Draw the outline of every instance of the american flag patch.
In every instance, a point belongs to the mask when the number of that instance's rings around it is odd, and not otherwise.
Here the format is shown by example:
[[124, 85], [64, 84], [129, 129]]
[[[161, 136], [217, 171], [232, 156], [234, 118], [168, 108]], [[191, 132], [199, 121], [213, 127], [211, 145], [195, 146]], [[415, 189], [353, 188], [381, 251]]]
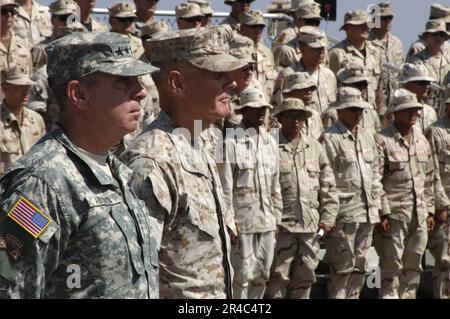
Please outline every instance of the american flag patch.
[[36, 238], [38, 238], [46, 228], [51, 222], [51, 220], [37, 208], [25, 198], [21, 197], [14, 205], [8, 213], [7, 215], [17, 223], [28, 232]]

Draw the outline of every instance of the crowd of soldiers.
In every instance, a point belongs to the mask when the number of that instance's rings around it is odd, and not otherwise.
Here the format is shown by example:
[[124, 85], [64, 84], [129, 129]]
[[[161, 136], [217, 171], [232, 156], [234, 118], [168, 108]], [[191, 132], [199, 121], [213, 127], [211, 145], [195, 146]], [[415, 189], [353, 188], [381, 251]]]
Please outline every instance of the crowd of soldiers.
[[232, 12], [218, 25], [213, 25], [213, 9], [209, 0], [190, 0], [175, 7], [177, 31], [154, 17], [159, 0], [138, 0], [115, 3], [108, 8], [109, 28], [91, 16], [96, 0], [55, 0], [46, 10], [34, 0], [0, 0], [1, 16], [0, 67], [1, 72], [0, 169], [0, 298], [309, 298], [316, 279], [321, 241], [325, 248], [324, 260], [329, 266], [327, 289], [329, 299], [359, 299], [366, 280], [368, 251], [373, 245], [379, 257], [379, 298], [416, 299], [425, 251], [428, 247], [435, 260], [432, 276], [433, 297], [450, 298], [450, 20], [450, 7], [433, 3], [423, 32], [405, 56], [402, 41], [390, 32], [395, 15], [391, 3], [379, 2], [375, 26], [367, 12], [359, 9], [346, 12], [341, 28], [347, 37], [330, 48], [321, 27], [321, 6], [312, 0], [274, 1], [272, 10], [292, 16], [294, 25], [280, 30], [270, 49], [262, 43], [266, 21], [261, 10], [251, 10], [252, 0], [225, 0]]

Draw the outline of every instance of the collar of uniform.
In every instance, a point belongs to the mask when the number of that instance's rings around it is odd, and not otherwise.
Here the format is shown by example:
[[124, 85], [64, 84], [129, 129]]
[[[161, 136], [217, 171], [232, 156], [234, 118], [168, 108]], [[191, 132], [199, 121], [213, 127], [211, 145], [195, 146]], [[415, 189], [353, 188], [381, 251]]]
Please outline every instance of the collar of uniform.
[[229, 23], [234, 30], [238, 30], [240, 28], [240, 24], [238, 20], [234, 19], [231, 15], [231, 12], [230, 15], [227, 17], [226, 22]]
[[338, 120], [336, 123], [337, 126], [339, 130], [344, 136], [346, 138], [348, 138], [350, 135], [354, 140], [355, 138], [352, 133], [353, 132], [350, 132], [344, 124]]
[[18, 129], [19, 128], [20, 130], [20, 125], [18, 120], [15, 116], [7, 106], [5, 102], [3, 100], [3, 102], [1, 105], [1, 118], [3, 122], [7, 126], [11, 127], [12, 125], [12, 123], [16, 123]]
[[[260, 126], [259, 128], [258, 135], [258, 139], [262, 139], [263, 143], [266, 144], [270, 143], [269, 134], [263, 126]], [[250, 130], [247, 132], [251, 132], [249, 134], [245, 134], [244, 142], [248, 139], [255, 140], [253, 139], [257, 136], [254, 134], [254, 130]], [[242, 120], [236, 128], [242, 128], [245, 132], [247, 129], [244, 125]]]
[[[395, 141], [402, 140], [406, 146], [410, 145], [410, 144], [401, 134], [393, 122], [391, 125], [391, 128]], [[417, 134], [415, 133], [415, 129], [413, 126], [412, 131], [412, 141], [415, 141], [416, 139]]]

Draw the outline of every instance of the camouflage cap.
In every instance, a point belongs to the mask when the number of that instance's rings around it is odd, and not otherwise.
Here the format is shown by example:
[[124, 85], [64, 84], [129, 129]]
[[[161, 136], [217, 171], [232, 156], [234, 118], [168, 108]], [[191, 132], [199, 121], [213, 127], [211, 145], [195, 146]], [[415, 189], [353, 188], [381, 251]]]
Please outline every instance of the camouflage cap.
[[195, 3], [181, 3], [175, 7], [175, 10], [176, 18], [189, 18], [203, 16], [199, 5]]
[[240, 113], [240, 109], [241, 110], [246, 107], [254, 108], [258, 108], [267, 107], [271, 109], [272, 107], [267, 101], [264, 94], [261, 90], [258, 89], [253, 87], [250, 87], [241, 92], [241, 93], [239, 97], [240, 104], [234, 108], [235, 113]]
[[390, 2], [382, 2], [377, 4], [377, 7], [378, 5], [380, 11], [380, 15], [381, 17], [390, 16], [394, 17], [394, 15], [391, 4]]
[[446, 34], [448, 39], [450, 37], [450, 33], [446, 31], [446, 23], [443, 21], [439, 19], [436, 19], [427, 21], [425, 26], [425, 30], [422, 34], [422, 38], [426, 33], [436, 33], [441, 32]]
[[239, 15], [240, 24], [244, 25], [261, 25], [266, 26], [266, 25], [262, 11], [258, 10], [252, 10], [254, 11], [244, 12]]
[[299, 29], [298, 40], [300, 42], [305, 43], [309, 46], [313, 48], [319, 48], [326, 47], [327, 45], [327, 39], [325, 33], [321, 30], [317, 28], [310, 26], [304, 26]]
[[287, 13], [291, 8], [291, 2], [287, 0], [272, 0], [270, 4], [267, 7], [267, 12], [270, 13]]
[[440, 4], [432, 4], [430, 8], [430, 19], [438, 19], [442, 20], [446, 23], [450, 23], [450, 7]]
[[17, 7], [19, 7], [19, 3], [18, 5], [14, 0], [0, 0], [0, 7], [2, 6], [11, 5]]
[[199, 5], [201, 10], [202, 15], [211, 15], [214, 13], [211, 3], [207, 0], [188, 0], [188, 3], [195, 3]]
[[282, 102], [280, 106], [276, 108], [276, 109], [272, 114], [272, 116], [276, 116], [282, 113], [282, 112], [291, 110], [302, 111], [305, 113], [307, 118], [311, 117], [312, 116], [312, 112], [305, 106], [303, 101], [301, 99], [295, 98], [287, 98], [282, 101]]
[[337, 100], [329, 105], [337, 110], [346, 109], [346, 108], [355, 107], [363, 109], [371, 107], [370, 104], [363, 100], [360, 90], [350, 87], [344, 87], [339, 87], [337, 94]]
[[402, 68], [402, 72], [398, 78], [398, 81], [402, 84], [408, 83], [409, 82], [422, 81], [426, 81], [435, 82], [435, 79], [434, 79], [428, 75], [428, 71], [426, 66], [422, 64], [415, 64], [405, 63]]
[[77, 13], [78, 7], [77, 3], [76, 3], [72, 0], [58, 0], [53, 2], [52, 2], [49, 7], [50, 13], [53, 15], [65, 15]]
[[247, 37], [237, 35], [233, 39], [229, 44], [229, 54], [235, 57], [241, 61], [247, 63], [256, 63], [264, 58], [262, 56], [259, 52], [255, 52], [255, 49], [253, 41]]
[[317, 89], [317, 86], [311, 78], [309, 74], [305, 72], [297, 72], [287, 76], [283, 81], [282, 84], [282, 93], [289, 93], [295, 90], [299, 90], [308, 88], [312, 88]]
[[100, 72], [113, 75], [126, 76], [138, 76], [157, 71], [158, 69], [149, 64], [133, 58], [129, 37], [115, 32], [75, 32], [52, 42], [47, 46], [46, 51], [48, 59], [47, 70], [49, 81], [53, 87], [65, 84], [70, 80], [77, 80], [83, 77], [96, 72]]
[[302, 19], [318, 19], [323, 20], [323, 19], [320, 14], [321, 12], [321, 5], [315, 2], [311, 2], [313, 3], [307, 3], [300, 5], [296, 11], [295, 12], [296, 17]]
[[153, 22], [149, 24], [146, 24], [140, 29], [141, 33], [141, 38], [147, 36], [151, 37], [159, 35], [161, 33], [172, 31], [168, 24], [164, 21], [163, 20], [159, 20]]
[[354, 25], [368, 24], [369, 18], [368, 14], [366, 11], [359, 9], [356, 10], [353, 10], [346, 13], [345, 14], [344, 19], [344, 23], [339, 30], [343, 30], [345, 26], [349, 24]]
[[137, 16], [135, 13], [135, 8], [133, 4], [125, 2], [121, 2], [116, 4], [115, 4], [109, 8], [108, 9], [109, 15], [110, 17], [119, 18], [129, 18], [131, 17], [136, 18]]
[[368, 84], [369, 82], [369, 76], [366, 70], [365, 66], [362, 65], [357, 63], [347, 63], [344, 68], [340, 69], [337, 73], [337, 80], [342, 83], [345, 84], [349, 84], [366, 81]]
[[185, 61], [198, 68], [214, 72], [227, 72], [239, 69], [247, 64], [226, 53], [229, 49], [229, 43], [233, 36], [233, 29], [228, 25], [214, 26], [203, 27], [199, 29], [188, 29], [165, 33], [160, 36], [151, 38], [146, 42], [151, 43], [153, 49], [150, 53], [150, 58], [152, 62], [172, 62]]
[[[223, 2], [227, 5], [231, 5], [231, 4], [236, 2], [236, 0], [226, 0]], [[249, 2], [251, 2], [249, 3], [256, 1], [254, 0], [245, 0]]]
[[414, 108], [423, 108], [423, 104], [419, 103], [415, 94], [408, 90], [404, 89], [400, 88], [402, 89], [398, 89], [394, 92], [393, 99], [387, 113], [393, 113], [404, 110]]
[[2, 71], [1, 78], [2, 82], [4, 82], [10, 84], [21, 86], [30, 86], [35, 84], [36, 83], [32, 81], [30, 77], [31, 70], [28, 66], [20, 65], [14, 65]]
[[313, 0], [291, 0], [291, 5], [290, 12], [295, 12], [301, 5], [306, 4], [315, 3], [315, 1]]

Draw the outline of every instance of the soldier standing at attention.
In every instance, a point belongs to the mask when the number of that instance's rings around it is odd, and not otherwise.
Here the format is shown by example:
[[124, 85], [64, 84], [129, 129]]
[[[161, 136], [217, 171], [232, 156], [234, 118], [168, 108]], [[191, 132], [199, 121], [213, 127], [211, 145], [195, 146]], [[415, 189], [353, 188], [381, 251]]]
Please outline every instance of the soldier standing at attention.
[[194, 28], [200, 28], [202, 23], [203, 15], [201, 9], [199, 5], [195, 3], [181, 3], [175, 7], [176, 20], [177, 24], [179, 30]]
[[225, 4], [231, 6], [231, 11], [228, 17], [221, 22], [221, 25], [227, 24], [231, 26], [233, 30], [237, 33], [239, 31], [240, 27], [240, 15], [243, 13], [250, 11], [250, 4], [256, 0], [224, 0]]
[[107, 32], [108, 31], [108, 27], [104, 24], [100, 22], [91, 15], [91, 14], [94, 9], [96, 4], [96, 0], [75, 0], [75, 1], [78, 5], [80, 8], [80, 21], [83, 26], [89, 31]]
[[[146, 96], [137, 76], [156, 70], [152, 66], [134, 59], [129, 52], [130, 44], [128, 37], [114, 33], [85, 32], [72, 34], [54, 41], [47, 49], [48, 63], [47, 68], [51, 86], [61, 108], [61, 126], [46, 135], [19, 160], [9, 168], [0, 181], [0, 298], [158, 298], [158, 260], [154, 226], [148, 213], [127, 185], [131, 171], [107, 151], [125, 134], [135, 129], [139, 116], [139, 101]], [[67, 278], [70, 273], [77, 273], [80, 277], [72, 282]]]
[[141, 39], [140, 29], [147, 24], [151, 24], [154, 20], [154, 16], [156, 12], [159, 0], [133, 0], [136, 7], [136, 12], [137, 18], [134, 24], [134, 28], [133, 35]]

